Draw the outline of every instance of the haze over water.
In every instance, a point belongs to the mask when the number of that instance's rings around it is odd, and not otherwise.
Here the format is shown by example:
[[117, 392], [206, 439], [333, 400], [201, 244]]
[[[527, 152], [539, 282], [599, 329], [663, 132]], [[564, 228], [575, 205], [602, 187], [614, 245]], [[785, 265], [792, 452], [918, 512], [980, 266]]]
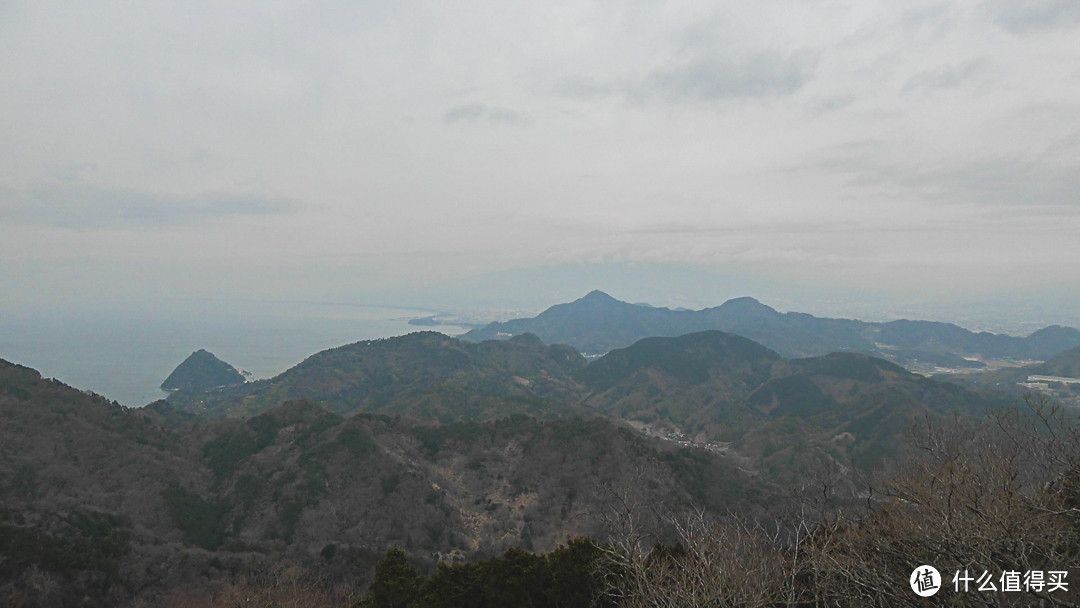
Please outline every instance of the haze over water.
[[434, 312], [412, 308], [291, 302], [203, 302], [194, 303], [188, 310], [165, 313], [121, 310], [66, 313], [34, 313], [0, 316], [0, 357], [34, 368], [46, 377], [53, 377], [78, 388], [93, 391], [130, 407], [141, 406], [167, 396], [158, 386], [176, 366], [195, 350], [203, 347], [237, 368], [251, 372], [251, 379], [267, 378], [286, 370], [317, 351], [361, 340], [389, 337], [429, 329], [455, 335], [463, 330], [457, 327], [420, 327], [408, 325], [408, 319], [430, 315]]

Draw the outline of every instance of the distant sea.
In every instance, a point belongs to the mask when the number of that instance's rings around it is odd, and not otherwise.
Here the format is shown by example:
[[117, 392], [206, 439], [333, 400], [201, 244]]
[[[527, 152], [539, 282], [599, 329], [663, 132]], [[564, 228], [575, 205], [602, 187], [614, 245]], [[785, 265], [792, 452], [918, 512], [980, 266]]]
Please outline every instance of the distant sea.
[[252, 374], [251, 379], [270, 378], [319, 351], [357, 341], [396, 336], [427, 329], [457, 336], [465, 330], [456, 326], [417, 327], [408, 324], [409, 319], [433, 315], [436, 311], [411, 308], [294, 302], [224, 302], [199, 302], [188, 308], [165, 312], [141, 311], [77, 311], [7, 315], [0, 316], [0, 358], [37, 369], [44, 377], [53, 377], [76, 388], [92, 391], [130, 407], [142, 406], [167, 396], [158, 386], [189, 354], [203, 347], [223, 360]]

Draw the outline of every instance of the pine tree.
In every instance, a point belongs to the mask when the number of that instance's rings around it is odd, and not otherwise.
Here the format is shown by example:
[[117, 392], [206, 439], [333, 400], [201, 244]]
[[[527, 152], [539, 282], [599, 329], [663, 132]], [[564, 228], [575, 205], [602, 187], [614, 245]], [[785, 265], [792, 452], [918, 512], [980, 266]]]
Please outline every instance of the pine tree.
[[407, 608], [417, 605], [425, 579], [408, 563], [405, 551], [395, 548], [387, 551], [386, 556], [377, 563], [374, 579], [366, 595], [360, 604], [360, 608]]

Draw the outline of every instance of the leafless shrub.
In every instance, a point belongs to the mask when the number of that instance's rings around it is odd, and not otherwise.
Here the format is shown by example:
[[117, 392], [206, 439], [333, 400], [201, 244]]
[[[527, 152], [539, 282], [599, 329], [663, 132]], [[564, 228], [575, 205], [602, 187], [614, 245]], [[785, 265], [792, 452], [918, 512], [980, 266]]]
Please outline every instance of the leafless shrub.
[[[665, 515], [631, 501], [628, 492], [619, 495], [616, 506], [606, 520], [610, 541], [605, 545], [607, 597], [628, 608], [695, 606], [699, 607], [768, 606], [796, 602], [796, 584], [799, 552], [797, 546], [805, 531], [765, 525], [730, 514], [724, 519], [715, 519], [700, 511], [680, 516]], [[660, 543], [657, 531], [662, 528], [673, 531], [678, 541], [671, 544]], [[796, 543], [795, 551], [783, 550], [794, 536]]]
[[[927, 601], [911, 592], [907, 582], [914, 567], [931, 563], [942, 573], [944, 590], [934, 600], [947, 605], [1009, 606], [1018, 605], [1078, 606], [1080, 580], [1080, 432], [1074, 414], [1041, 397], [1028, 397], [1023, 409], [993, 413], [982, 424], [957, 420], [945, 425], [926, 420], [913, 431], [913, 455], [870, 486], [861, 509], [835, 498], [829, 476], [807, 480], [798, 509], [787, 518], [765, 525], [732, 516], [710, 520], [703, 512], [681, 517], [651, 515], [676, 530], [680, 542], [673, 546], [660, 545], [645, 531], [643, 510], [627, 500], [609, 519], [608, 563], [610, 594], [623, 606], [925, 606]], [[1065, 570], [1072, 576], [1068, 591], [1024, 588], [1020, 593], [954, 592], [952, 573], [966, 570], [971, 574]]]
[[167, 608], [320, 608], [330, 606], [352, 606], [361, 598], [360, 590], [349, 583], [332, 585], [316, 572], [295, 565], [276, 564], [267, 568], [257, 569], [242, 575], [216, 592], [204, 590], [175, 590], [153, 604]]

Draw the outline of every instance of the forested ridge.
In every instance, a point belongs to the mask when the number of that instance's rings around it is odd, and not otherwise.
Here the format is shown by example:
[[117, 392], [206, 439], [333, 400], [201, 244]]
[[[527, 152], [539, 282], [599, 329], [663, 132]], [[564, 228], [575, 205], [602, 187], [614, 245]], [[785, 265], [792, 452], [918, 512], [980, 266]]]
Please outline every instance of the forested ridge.
[[[789, 360], [748, 339], [715, 330], [668, 338], [650, 338], [587, 363], [573, 348], [545, 345], [533, 335], [475, 345], [428, 332], [323, 351], [275, 379], [233, 387], [177, 391], [172, 399], [133, 410], [51, 380], [26, 367], [0, 361], [0, 600], [11, 605], [120, 605], [231, 606], [257, 600], [264, 605], [416, 606], [895, 605], [914, 602], [905, 578], [917, 564], [935, 563], [943, 573], [965, 567], [1073, 572], [1078, 557], [1076, 413], [1046, 398], [1017, 399], [925, 378], [887, 361], [855, 352]], [[1072, 602], [1074, 596], [1060, 590], [994, 597], [993, 602]], [[986, 603], [987, 595], [945, 595], [955, 605]]]

